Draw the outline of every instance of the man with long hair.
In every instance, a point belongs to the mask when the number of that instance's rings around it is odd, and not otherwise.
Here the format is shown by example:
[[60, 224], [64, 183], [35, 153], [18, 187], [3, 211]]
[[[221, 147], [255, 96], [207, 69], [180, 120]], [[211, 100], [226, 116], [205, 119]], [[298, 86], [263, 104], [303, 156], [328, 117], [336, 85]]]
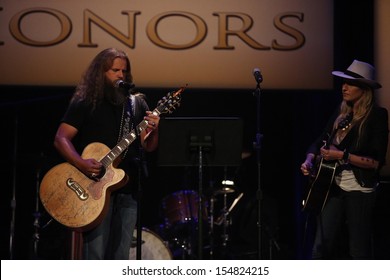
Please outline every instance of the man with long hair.
[[120, 162], [118, 167], [124, 170], [130, 179], [126, 185], [111, 194], [108, 213], [99, 225], [83, 234], [83, 259], [129, 259], [129, 253], [137, 216], [137, 203], [133, 196], [136, 190], [137, 173], [140, 155], [142, 151], [150, 152], [156, 150], [158, 143], [158, 131], [159, 117], [150, 111], [142, 94], [134, 94], [130, 88], [117, 87], [119, 81], [131, 85], [133, 81], [129, 59], [123, 51], [113, 48], [109, 48], [102, 51], [93, 59], [79, 83], [56, 133], [54, 144], [56, 148], [65, 159], [90, 178], [98, 178], [103, 170], [102, 163], [93, 158], [82, 158], [81, 153], [88, 144], [95, 142], [103, 143], [111, 149], [142, 121], [147, 119], [147, 127], [140, 132], [139, 136], [120, 156]]

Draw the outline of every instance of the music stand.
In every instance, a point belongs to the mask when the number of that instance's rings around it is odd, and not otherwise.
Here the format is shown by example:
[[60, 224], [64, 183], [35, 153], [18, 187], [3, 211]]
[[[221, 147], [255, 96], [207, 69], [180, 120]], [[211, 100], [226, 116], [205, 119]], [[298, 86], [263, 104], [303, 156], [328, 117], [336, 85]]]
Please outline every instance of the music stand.
[[223, 118], [219, 117], [179, 117], [175, 118], [164, 118], [160, 120], [159, 131], [158, 166], [198, 166], [199, 177], [198, 196], [198, 259], [202, 259], [203, 241], [203, 223], [202, 219], [203, 207], [203, 188], [202, 184], [203, 180], [203, 166], [239, 166], [241, 162], [243, 126], [240, 118], [227, 117]]
[[209, 151], [205, 154], [205, 165], [210, 166], [238, 166], [241, 164], [242, 142], [243, 126], [241, 118], [231, 117], [169, 117], [160, 119], [159, 128], [158, 166], [198, 166], [199, 163], [197, 155], [194, 151], [196, 144], [205, 144], [205, 146], [211, 146]]

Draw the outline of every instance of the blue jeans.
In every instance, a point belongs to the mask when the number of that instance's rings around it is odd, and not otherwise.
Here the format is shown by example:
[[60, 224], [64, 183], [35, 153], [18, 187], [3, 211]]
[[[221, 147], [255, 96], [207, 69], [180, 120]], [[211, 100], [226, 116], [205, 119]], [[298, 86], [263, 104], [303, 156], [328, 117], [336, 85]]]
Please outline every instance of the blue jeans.
[[336, 240], [340, 233], [344, 225], [346, 225], [348, 238], [349, 257], [353, 259], [372, 259], [372, 241], [373, 215], [376, 193], [364, 193], [356, 191], [352, 192], [346, 192], [340, 189], [337, 193], [329, 198], [322, 212], [317, 219], [317, 228], [312, 257], [315, 259], [335, 259], [340, 258], [334, 254], [336, 244]]
[[95, 228], [90, 231], [84, 233], [83, 238], [83, 249], [84, 259], [97, 260], [107, 259], [128, 260], [129, 258], [129, 252], [133, 236], [133, 232], [136, 224], [137, 214], [137, 203], [133, 198], [131, 194], [117, 193], [113, 193], [110, 198], [109, 211], [101, 223]]

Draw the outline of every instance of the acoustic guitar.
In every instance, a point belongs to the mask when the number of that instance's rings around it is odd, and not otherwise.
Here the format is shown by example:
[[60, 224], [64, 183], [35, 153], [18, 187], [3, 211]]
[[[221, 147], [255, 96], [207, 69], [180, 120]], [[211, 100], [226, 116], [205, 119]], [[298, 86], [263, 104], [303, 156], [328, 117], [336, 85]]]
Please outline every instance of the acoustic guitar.
[[[44, 176], [40, 184], [40, 198], [43, 205], [47, 212], [57, 221], [63, 225], [77, 231], [84, 231], [92, 228], [99, 224], [104, 217], [108, 209], [110, 196], [111, 192], [124, 186], [128, 182], [128, 177], [122, 169], [116, 168], [116, 160], [148, 125], [147, 121], [143, 120], [111, 150], [106, 145], [97, 142], [89, 144], [83, 151], [82, 158], [93, 158], [101, 162], [103, 166], [101, 173], [95, 178], [88, 177], [74, 166], [67, 162], [59, 164], [50, 169]], [[158, 103], [157, 107], [153, 110], [153, 114], [158, 115], [165, 113], [170, 113], [180, 104], [181, 94], [185, 88], [184, 86], [175, 92], [170, 92], [162, 99]]]
[[[303, 201], [303, 210], [312, 212], [316, 213], [320, 213], [323, 209], [326, 202], [336, 173], [336, 169], [339, 164], [338, 160], [333, 160], [329, 161], [325, 159], [318, 154], [315, 159], [315, 163], [310, 175], [309, 190], [306, 197]], [[352, 118], [352, 114], [348, 114], [344, 119], [339, 122], [338, 126], [334, 129], [329, 137], [325, 143], [324, 147], [328, 150], [338, 130], [344, 130], [348, 129], [351, 124]]]

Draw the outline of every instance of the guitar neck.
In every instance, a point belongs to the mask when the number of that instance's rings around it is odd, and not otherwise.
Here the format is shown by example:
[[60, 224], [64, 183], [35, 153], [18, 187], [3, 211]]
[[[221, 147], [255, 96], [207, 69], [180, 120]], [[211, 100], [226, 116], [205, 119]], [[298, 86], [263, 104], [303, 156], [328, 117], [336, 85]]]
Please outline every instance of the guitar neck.
[[[147, 128], [148, 122], [147, 120], [143, 120], [133, 129], [108, 153], [104, 156], [100, 162], [107, 168], [111, 164], [130, 146], [141, 132]], [[152, 112], [153, 115], [158, 116], [164, 112], [171, 113], [175, 107], [180, 99], [180, 94], [184, 91], [185, 87], [182, 88], [173, 93], [169, 93], [168, 96], [159, 101], [158, 105]]]
[[[106, 167], [106, 168], [116, 160], [135, 140], [140, 133], [147, 128], [148, 122], [144, 120], [140, 123], [125, 136], [110, 152], [106, 154], [100, 162]], [[160, 113], [159, 108], [157, 108], [153, 110], [152, 114], [156, 115], [160, 115]]]
[[326, 142], [325, 147], [327, 149], [329, 149], [330, 146], [333, 141], [333, 139], [335, 136], [338, 130], [340, 129], [344, 130], [350, 127], [353, 116], [353, 112], [350, 112], [346, 117], [341, 120], [340, 121], [335, 129], [334, 129]]
[[325, 144], [325, 148], [328, 149], [329, 149], [330, 146], [333, 140], [333, 139], [335, 136], [338, 129], [337, 128], [333, 130], [331, 134], [327, 140]]

